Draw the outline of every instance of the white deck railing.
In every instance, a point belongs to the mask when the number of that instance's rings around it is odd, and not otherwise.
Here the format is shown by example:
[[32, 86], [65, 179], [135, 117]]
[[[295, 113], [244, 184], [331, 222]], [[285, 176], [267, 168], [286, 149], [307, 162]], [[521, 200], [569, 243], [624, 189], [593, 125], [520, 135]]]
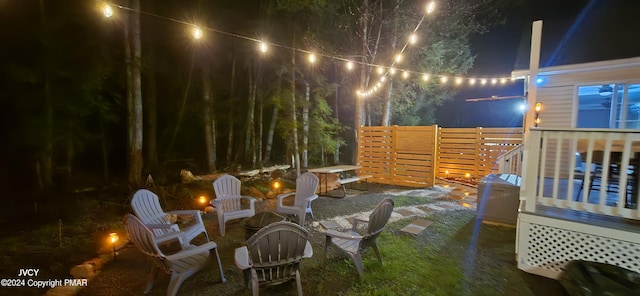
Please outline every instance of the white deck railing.
[[[535, 213], [540, 205], [554, 208], [567, 209], [629, 219], [640, 220], [640, 213], [638, 209], [638, 199], [640, 188], [639, 173], [640, 167], [640, 130], [600, 129], [540, 129], [531, 129], [529, 137], [525, 142], [522, 167], [524, 168], [520, 196], [524, 203], [523, 212]], [[575, 168], [585, 168], [583, 172]], [[582, 157], [578, 158], [579, 153]]]
[[524, 149], [524, 144], [520, 144], [515, 147], [504, 154], [499, 156], [497, 159], [498, 169], [498, 173], [503, 174], [521, 175], [522, 165], [522, 157]]

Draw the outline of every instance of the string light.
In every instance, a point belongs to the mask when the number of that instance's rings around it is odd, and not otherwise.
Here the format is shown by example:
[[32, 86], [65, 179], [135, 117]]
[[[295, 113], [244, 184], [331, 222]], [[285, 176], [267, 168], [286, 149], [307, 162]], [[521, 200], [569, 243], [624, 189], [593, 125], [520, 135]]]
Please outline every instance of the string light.
[[259, 49], [262, 53], [266, 53], [268, 51], [268, 47], [267, 43], [266, 43], [262, 41], [259, 44]]
[[107, 18], [109, 18], [113, 16], [113, 8], [108, 3], [104, 3], [103, 6], [103, 15]]
[[427, 15], [428, 14], [430, 14], [434, 12], [436, 4], [435, 1], [430, 1], [432, 2], [429, 2], [426, 8]]
[[414, 33], [412, 33], [409, 37], [409, 43], [411, 44], [415, 44], [417, 41], [417, 35]]
[[354, 66], [352, 61], [348, 61], [347, 60], [346, 67], [348, 70], [352, 70], [354, 67]]
[[192, 31], [192, 36], [197, 40], [202, 38], [203, 34], [203, 32], [199, 27], [195, 26]]
[[[393, 64], [403, 61], [403, 53], [408, 44], [416, 44], [418, 37], [416, 33], [424, 19], [424, 16], [410, 35], [407, 42], [399, 53], [394, 57], [394, 61], [391, 67], [362, 62], [355, 62], [336, 56], [320, 54], [323, 56], [332, 59], [346, 61], [346, 66], [347, 70], [351, 70], [355, 67], [355, 63], [365, 66], [376, 68], [380, 75], [380, 81], [375, 85], [375, 89], [366, 90], [357, 90], [356, 93], [360, 96], [371, 96], [377, 89], [381, 88], [381, 83], [385, 82], [387, 74], [393, 75], [398, 71], [402, 71], [402, 77], [406, 79], [410, 77], [412, 73], [421, 74], [422, 80], [428, 82], [433, 74], [416, 72], [406, 69], [396, 69]], [[253, 38], [223, 31], [217, 30], [213, 28], [205, 27], [206, 30], [258, 43], [257, 49], [264, 54], [268, 51], [270, 46], [275, 46], [309, 54], [308, 58], [310, 63], [314, 64], [318, 59], [318, 54], [305, 50], [277, 44], [269, 43]], [[190, 26], [192, 27], [191, 34], [194, 39], [200, 39], [204, 37], [204, 33], [203, 29], [193, 24], [175, 19], [143, 11], [138, 11], [139, 13]], [[103, 15], [107, 18], [113, 17], [115, 13], [114, 7], [124, 10], [134, 11], [134, 9], [118, 5], [112, 5], [106, 2], [100, 1]], [[485, 85], [489, 80], [493, 85], [499, 81], [502, 85], [508, 81], [513, 81], [523, 78], [509, 77], [499, 77], [497, 78], [484, 78], [480, 80], [480, 84]], [[455, 77], [455, 83], [459, 85], [467, 79], [470, 85], [475, 85], [478, 79], [474, 78]], [[430, 1], [426, 7], [426, 14], [432, 14], [436, 8], [436, 1]], [[448, 77], [444, 75], [434, 75], [432, 76], [438, 77], [443, 84], [448, 81]]]

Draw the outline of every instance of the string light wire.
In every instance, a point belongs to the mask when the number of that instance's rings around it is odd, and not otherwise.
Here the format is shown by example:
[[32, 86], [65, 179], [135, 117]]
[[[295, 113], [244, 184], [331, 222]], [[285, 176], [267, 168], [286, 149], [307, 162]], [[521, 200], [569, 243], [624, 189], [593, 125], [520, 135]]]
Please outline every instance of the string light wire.
[[[368, 90], [355, 92], [361, 96], [370, 96], [377, 90], [381, 88], [382, 83], [386, 82], [386, 76], [395, 74], [396, 71], [402, 71], [404, 79], [414, 75], [421, 76], [423, 81], [429, 81], [431, 77], [436, 77], [440, 78], [441, 83], [446, 83], [449, 78], [445, 75], [433, 74], [420, 71], [415, 71], [408, 69], [397, 68], [395, 65], [401, 61], [404, 53], [409, 45], [415, 43], [417, 38], [416, 33], [423, 23], [425, 19], [424, 13], [410, 36], [392, 62], [390, 66], [386, 67], [379, 64], [359, 61], [354, 61], [343, 57], [320, 53], [275, 43], [267, 42], [259, 39], [220, 30], [206, 26], [198, 26], [189, 22], [141, 10], [136, 10], [132, 8], [117, 4], [96, 0], [102, 3], [103, 13], [105, 17], [110, 18], [115, 14], [114, 7], [129, 12], [137, 12], [143, 15], [160, 19], [192, 27], [192, 37], [198, 39], [203, 37], [203, 31], [206, 31], [241, 39], [257, 43], [260, 51], [265, 52], [271, 47], [280, 48], [306, 54], [310, 57], [310, 62], [314, 63], [318, 57], [322, 57], [338, 61], [344, 62], [348, 70], [353, 70], [355, 64], [378, 69], [377, 71], [381, 76], [378, 82]], [[502, 85], [508, 81], [514, 82], [517, 79], [510, 76], [504, 76], [495, 78], [482, 78], [480, 84], [485, 85], [489, 80], [493, 84], [497, 84], [498, 80]], [[456, 84], [461, 85], [463, 80], [468, 80], [469, 85], [476, 85], [477, 78], [470, 78], [456, 77]], [[430, 15], [435, 9], [435, 1], [430, 1], [427, 5], [426, 12]]]

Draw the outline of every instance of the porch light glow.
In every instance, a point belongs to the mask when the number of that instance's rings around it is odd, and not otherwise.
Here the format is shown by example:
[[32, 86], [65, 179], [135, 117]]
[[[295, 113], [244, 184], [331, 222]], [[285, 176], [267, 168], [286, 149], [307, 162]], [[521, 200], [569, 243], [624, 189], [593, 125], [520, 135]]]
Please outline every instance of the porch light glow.
[[308, 58], [310, 63], [312, 64], [316, 62], [317, 57], [316, 56], [314, 53], [310, 53]]
[[208, 203], [207, 202], [207, 200], [206, 196], [202, 195], [200, 196], [199, 197], [199, 203], [204, 204]]

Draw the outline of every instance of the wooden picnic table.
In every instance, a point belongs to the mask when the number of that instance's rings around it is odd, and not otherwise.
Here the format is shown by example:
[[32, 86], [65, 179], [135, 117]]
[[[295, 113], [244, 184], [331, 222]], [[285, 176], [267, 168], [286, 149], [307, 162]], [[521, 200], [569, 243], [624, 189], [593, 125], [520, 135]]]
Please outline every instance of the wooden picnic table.
[[366, 176], [358, 176], [347, 178], [345, 175], [346, 172], [355, 171], [361, 168], [361, 166], [355, 165], [337, 165], [333, 166], [323, 167], [311, 169], [307, 171], [321, 175], [325, 175], [324, 177], [325, 187], [324, 194], [321, 186], [319, 195], [325, 195], [329, 192], [328, 185], [328, 175], [334, 173], [338, 173], [340, 177], [337, 182], [343, 187], [344, 193], [342, 197], [346, 196], [346, 191], [344, 187], [345, 184], [362, 180], [367, 180], [365, 179], [372, 177], [368, 175]]

